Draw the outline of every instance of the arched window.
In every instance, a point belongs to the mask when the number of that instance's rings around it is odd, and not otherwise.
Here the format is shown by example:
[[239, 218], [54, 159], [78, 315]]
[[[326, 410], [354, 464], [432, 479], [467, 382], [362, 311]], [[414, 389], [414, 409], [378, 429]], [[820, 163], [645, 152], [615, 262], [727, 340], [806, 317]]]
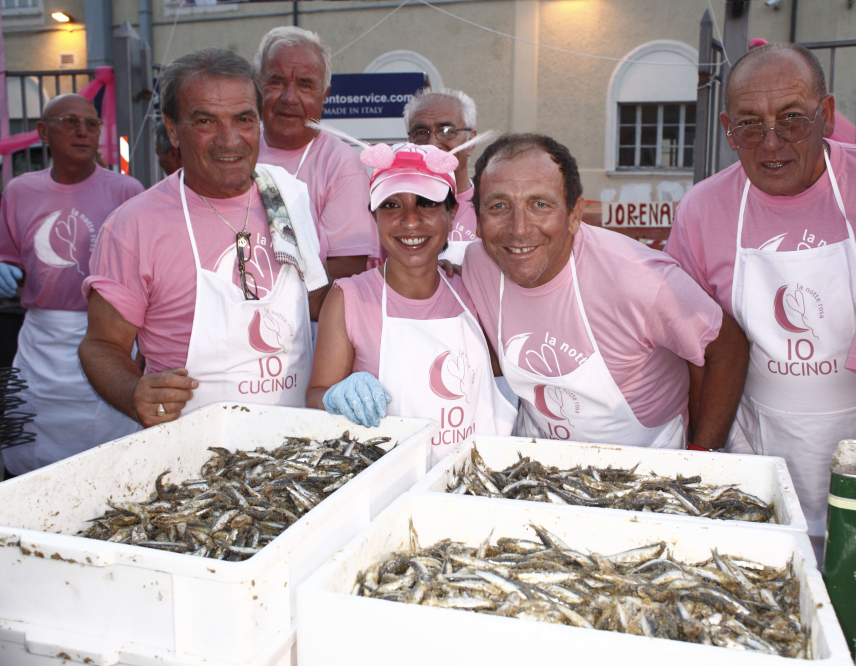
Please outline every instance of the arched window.
[[436, 90], [444, 87], [442, 79], [439, 72], [432, 62], [418, 53], [407, 50], [394, 50], [383, 54], [375, 59], [364, 69], [364, 73], [420, 72], [427, 74], [432, 89]]
[[[607, 119], [605, 164], [607, 172], [692, 171], [698, 73], [695, 65], [698, 61], [697, 51], [685, 43], [669, 40], [657, 40], [641, 45], [626, 55], [625, 59], [640, 62], [621, 62], [615, 69], [609, 83], [606, 114]], [[675, 63], [672, 67], [647, 63]]]

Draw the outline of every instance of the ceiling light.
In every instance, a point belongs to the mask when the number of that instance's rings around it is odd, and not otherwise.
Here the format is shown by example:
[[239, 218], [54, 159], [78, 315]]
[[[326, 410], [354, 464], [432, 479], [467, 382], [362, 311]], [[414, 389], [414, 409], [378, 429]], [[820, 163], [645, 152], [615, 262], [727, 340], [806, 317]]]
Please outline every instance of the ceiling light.
[[72, 22], [72, 17], [64, 12], [59, 11], [51, 13], [51, 16], [53, 19], [61, 23], [65, 23]]

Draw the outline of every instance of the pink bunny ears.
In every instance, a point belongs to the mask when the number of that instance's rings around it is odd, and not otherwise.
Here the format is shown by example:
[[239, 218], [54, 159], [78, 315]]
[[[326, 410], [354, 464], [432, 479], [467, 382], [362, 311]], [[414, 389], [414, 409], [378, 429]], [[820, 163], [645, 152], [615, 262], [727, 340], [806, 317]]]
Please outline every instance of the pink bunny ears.
[[373, 146], [342, 131], [325, 123], [314, 121], [308, 121], [305, 126], [331, 134], [347, 142], [364, 148], [359, 158], [365, 165], [374, 169], [388, 169], [394, 166], [396, 162], [396, 154], [402, 152], [420, 153], [427, 169], [436, 174], [448, 174], [457, 169], [459, 162], [454, 154], [478, 144], [493, 139], [498, 133], [493, 130], [477, 135], [468, 141], [447, 152], [430, 145], [418, 145], [407, 143], [395, 145], [395, 150], [387, 144], [379, 143]]

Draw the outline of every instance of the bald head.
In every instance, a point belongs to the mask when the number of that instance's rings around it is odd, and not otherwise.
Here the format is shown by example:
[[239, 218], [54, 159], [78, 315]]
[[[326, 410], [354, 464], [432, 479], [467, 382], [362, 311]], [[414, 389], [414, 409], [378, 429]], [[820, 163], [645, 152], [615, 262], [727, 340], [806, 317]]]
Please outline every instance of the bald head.
[[90, 100], [78, 94], [72, 93], [57, 96], [48, 101], [45, 105], [43, 109], [41, 120], [46, 120], [59, 117], [70, 113], [74, 113], [81, 116], [98, 116], [94, 106]]
[[743, 78], [747, 72], [767, 64], [782, 62], [787, 63], [791, 62], [795, 64], [794, 73], [795, 77], [807, 74], [811, 83], [812, 95], [819, 101], [827, 95], [825, 76], [821, 63], [811, 51], [799, 45], [791, 43], [771, 43], [766, 45], [753, 48], [744, 54], [733, 64], [726, 77], [724, 88], [724, 103], [725, 111], [730, 113], [734, 82]]

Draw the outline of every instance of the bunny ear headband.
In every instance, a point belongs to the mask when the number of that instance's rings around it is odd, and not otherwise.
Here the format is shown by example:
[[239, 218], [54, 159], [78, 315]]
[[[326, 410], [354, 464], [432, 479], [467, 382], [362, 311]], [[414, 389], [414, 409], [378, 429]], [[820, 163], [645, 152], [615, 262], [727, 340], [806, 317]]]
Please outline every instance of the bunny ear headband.
[[[364, 149], [360, 156], [361, 161], [367, 166], [376, 169], [387, 169], [393, 166], [395, 159], [395, 152], [387, 143], [379, 143], [373, 146], [365, 141], [356, 138], [328, 124], [316, 121], [307, 121], [305, 126], [329, 133], [349, 143], [359, 146]], [[454, 154], [486, 141], [493, 139], [498, 133], [494, 130], [490, 130], [482, 134], [479, 134], [448, 152], [437, 149], [424, 151], [424, 161], [427, 168], [432, 172], [438, 174], [447, 174], [454, 171], [458, 167], [459, 161]], [[400, 144], [411, 145], [417, 150], [426, 146], [417, 146], [413, 144]]]

